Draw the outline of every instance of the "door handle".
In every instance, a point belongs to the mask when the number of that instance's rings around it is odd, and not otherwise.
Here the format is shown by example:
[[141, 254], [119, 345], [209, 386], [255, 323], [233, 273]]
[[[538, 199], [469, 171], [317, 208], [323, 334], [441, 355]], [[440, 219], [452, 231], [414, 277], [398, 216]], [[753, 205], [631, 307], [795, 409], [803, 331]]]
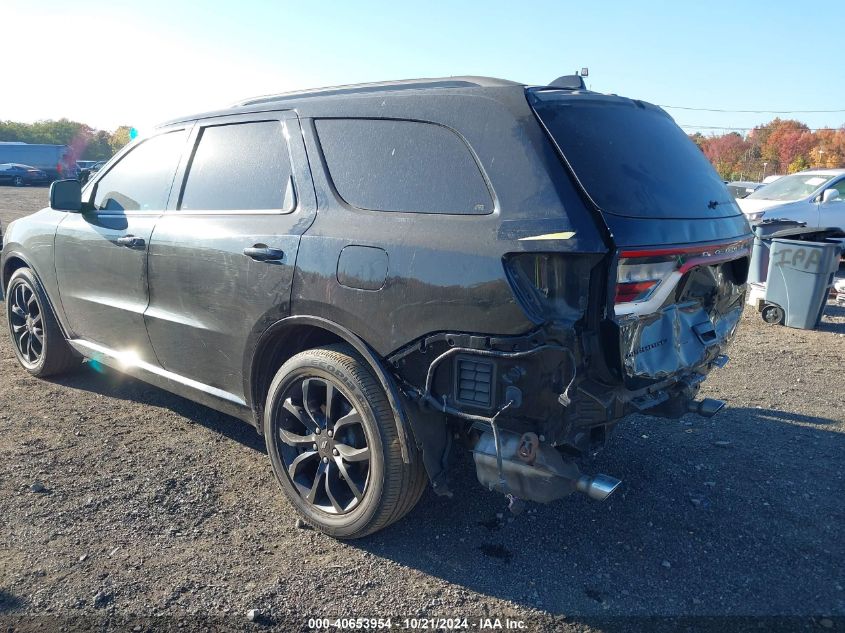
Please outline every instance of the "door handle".
[[281, 261], [284, 257], [284, 251], [280, 249], [270, 247], [262, 245], [258, 245], [246, 248], [243, 250], [243, 254], [252, 259], [258, 261]]
[[143, 248], [145, 245], [145, 239], [137, 237], [130, 235], [124, 236], [120, 237], [116, 240], [117, 245], [133, 248]]

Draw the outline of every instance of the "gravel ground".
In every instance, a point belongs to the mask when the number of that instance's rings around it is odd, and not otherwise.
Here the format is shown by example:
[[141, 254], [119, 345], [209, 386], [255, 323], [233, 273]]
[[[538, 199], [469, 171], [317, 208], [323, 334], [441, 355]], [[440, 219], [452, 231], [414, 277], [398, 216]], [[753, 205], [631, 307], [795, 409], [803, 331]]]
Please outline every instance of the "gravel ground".
[[[845, 311], [830, 304], [819, 331], [807, 332], [765, 325], [755, 313], [747, 310], [728, 365], [705, 383], [704, 395], [728, 400], [730, 409], [710, 420], [665, 421], [636, 416], [624, 422], [590, 469], [622, 478], [622, 490], [602, 505], [578, 496], [510, 518], [501, 497], [480, 489], [468, 464], [452, 501], [428, 492], [415, 510], [398, 524], [365, 540], [345, 544], [298, 526], [274, 479], [260, 438], [245, 424], [134, 380], [85, 367], [70, 376], [48, 381], [33, 379], [17, 366], [5, 330], [0, 344], [0, 630], [67, 629], [180, 630], [309, 630], [309, 617], [392, 617], [394, 627], [413, 617], [469, 617], [469, 629], [479, 629], [478, 617], [522, 620], [526, 630], [570, 631], [691, 630], [843, 630], [845, 626], [845, 418], [841, 388], [845, 354]], [[47, 190], [0, 188], [0, 218], [3, 224], [42, 205]], [[261, 610], [253, 623], [245, 615], [251, 608]]]

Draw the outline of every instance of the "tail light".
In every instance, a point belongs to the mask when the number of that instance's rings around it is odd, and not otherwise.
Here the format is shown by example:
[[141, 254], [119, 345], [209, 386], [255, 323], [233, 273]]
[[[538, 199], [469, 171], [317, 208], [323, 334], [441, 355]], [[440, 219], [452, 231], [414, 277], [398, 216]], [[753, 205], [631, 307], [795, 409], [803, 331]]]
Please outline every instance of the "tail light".
[[736, 243], [705, 246], [690, 246], [659, 249], [621, 251], [618, 264], [615, 300], [617, 314], [641, 312], [643, 307], [656, 309], [666, 298], [684, 274], [697, 266], [717, 264], [741, 258], [749, 254], [749, 241], [734, 242]]
[[615, 304], [645, 301], [653, 295], [654, 291], [678, 269], [677, 257], [667, 256], [663, 257], [626, 257], [619, 259], [615, 300]]
[[552, 320], [576, 321], [581, 318], [587, 309], [592, 268], [601, 262], [602, 254], [537, 253], [506, 254], [504, 263], [507, 277], [516, 300], [530, 318], [537, 322]]
[[57, 173], [60, 175], [62, 175], [63, 171], [62, 165], [61, 163], [57, 163], [56, 169], [57, 167]]

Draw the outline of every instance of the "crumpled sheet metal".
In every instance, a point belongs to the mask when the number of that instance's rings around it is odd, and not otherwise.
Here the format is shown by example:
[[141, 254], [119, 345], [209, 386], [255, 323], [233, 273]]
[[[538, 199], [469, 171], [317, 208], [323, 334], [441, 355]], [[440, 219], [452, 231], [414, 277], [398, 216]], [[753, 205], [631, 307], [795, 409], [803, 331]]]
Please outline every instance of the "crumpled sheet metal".
[[[661, 379], [698, 366], [715, 358], [734, 335], [742, 312], [742, 303], [723, 313], [712, 317], [698, 301], [681, 304], [673, 304], [652, 315], [630, 318], [620, 323], [623, 365], [628, 376], [640, 378]], [[696, 326], [707, 328], [707, 323], [712, 324], [715, 335], [712, 341], [703, 342], [696, 332]]]

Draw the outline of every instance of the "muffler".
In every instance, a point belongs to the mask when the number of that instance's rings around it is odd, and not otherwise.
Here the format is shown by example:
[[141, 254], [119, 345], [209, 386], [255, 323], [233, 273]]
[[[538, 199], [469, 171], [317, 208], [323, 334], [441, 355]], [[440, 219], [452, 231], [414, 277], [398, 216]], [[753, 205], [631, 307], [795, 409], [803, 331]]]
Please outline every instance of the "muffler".
[[480, 483], [487, 488], [521, 499], [544, 503], [549, 503], [579, 490], [595, 500], [604, 500], [617, 489], [621, 482], [617, 479], [604, 475], [583, 475], [574, 462], [565, 460], [559, 451], [547, 443], [537, 443], [533, 432], [523, 435], [499, 429], [500, 459], [498, 459], [495, 437], [491, 431], [483, 432], [473, 451], [477, 477]]
[[706, 398], [699, 401], [691, 401], [688, 406], [689, 412], [695, 413], [701, 416], [708, 418], [712, 417], [726, 406], [726, 402], [710, 398]]

